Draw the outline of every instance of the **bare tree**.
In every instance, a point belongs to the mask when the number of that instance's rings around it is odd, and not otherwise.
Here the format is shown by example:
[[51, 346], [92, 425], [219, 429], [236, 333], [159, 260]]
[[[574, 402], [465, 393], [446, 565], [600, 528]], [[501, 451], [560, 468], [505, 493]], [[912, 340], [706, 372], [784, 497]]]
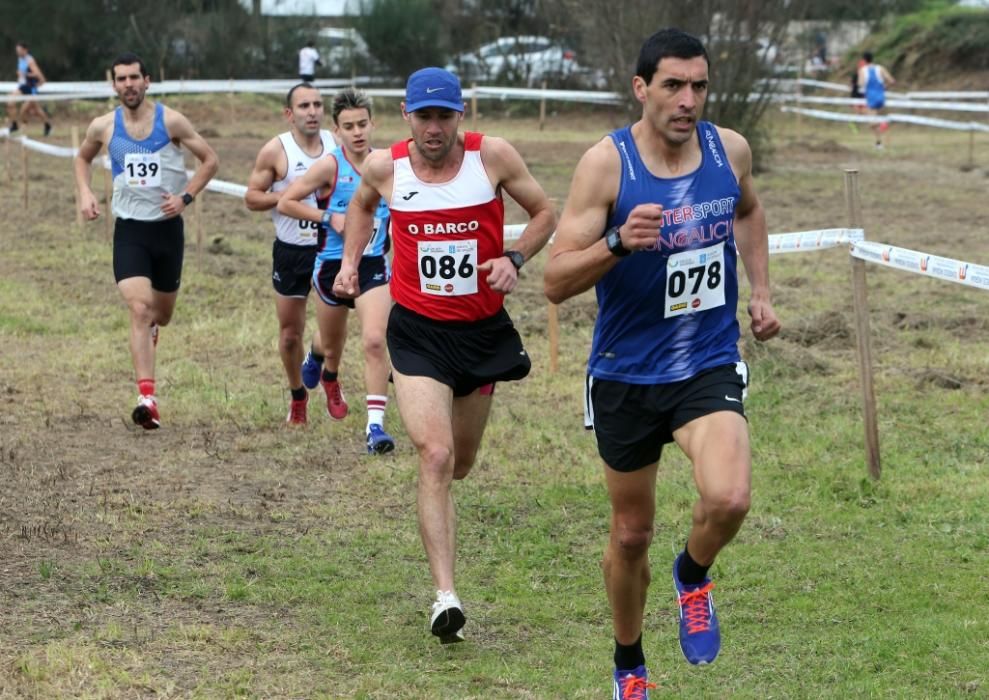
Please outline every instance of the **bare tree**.
[[578, 24], [585, 55], [612, 89], [627, 94], [630, 112], [638, 111], [631, 93], [631, 83], [639, 48], [644, 40], [660, 28], [675, 26], [698, 36], [704, 43], [709, 54], [711, 69], [711, 83], [705, 117], [721, 125], [738, 130], [749, 139], [758, 162], [769, 146], [762, 120], [769, 103], [778, 67], [778, 53], [788, 22], [802, 14], [806, 0], [700, 0], [690, 3], [658, 3], [653, 0], [556, 0], [552, 11], [560, 18], [567, 17]]

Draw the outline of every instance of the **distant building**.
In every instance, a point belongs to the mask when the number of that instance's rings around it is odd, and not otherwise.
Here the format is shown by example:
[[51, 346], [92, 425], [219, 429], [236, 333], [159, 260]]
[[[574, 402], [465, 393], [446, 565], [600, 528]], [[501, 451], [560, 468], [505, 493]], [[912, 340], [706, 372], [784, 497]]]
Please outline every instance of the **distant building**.
[[239, 0], [241, 5], [249, 12], [254, 12], [257, 5], [262, 16], [278, 16], [282, 17], [295, 16], [310, 16], [330, 18], [339, 17], [351, 17], [360, 15], [360, 0]]

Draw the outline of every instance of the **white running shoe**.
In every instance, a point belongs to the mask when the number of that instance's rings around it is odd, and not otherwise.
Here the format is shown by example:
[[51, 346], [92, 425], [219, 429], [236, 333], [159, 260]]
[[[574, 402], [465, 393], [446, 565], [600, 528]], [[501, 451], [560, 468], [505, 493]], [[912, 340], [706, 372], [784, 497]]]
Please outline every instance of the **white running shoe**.
[[432, 634], [438, 637], [442, 644], [456, 643], [465, 640], [462, 629], [465, 623], [465, 617], [460, 599], [453, 591], [444, 591], [438, 590], [436, 594], [436, 600], [432, 605], [431, 630]]

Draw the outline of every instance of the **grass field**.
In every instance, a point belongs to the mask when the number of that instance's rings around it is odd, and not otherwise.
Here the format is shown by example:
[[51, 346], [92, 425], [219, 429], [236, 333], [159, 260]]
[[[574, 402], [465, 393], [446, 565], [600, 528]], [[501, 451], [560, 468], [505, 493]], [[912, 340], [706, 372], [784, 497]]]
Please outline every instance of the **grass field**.
[[[363, 455], [363, 410], [337, 424], [315, 409], [306, 430], [286, 430], [287, 393], [279, 360], [270, 275], [271, 222], [222, 194], [205, 196], [202, 255], [195, 250], [195, 219], [188, 216], [185, 276], [173, 324], [162, 331], [157, 363], [164, 429], [146, 434], [128, 422], [135, 392], [126, 344], [127, 318], [113, 283], [104, 222], [75, 227], [70, 161], [31, 154], [29, 206], [21, 202], [19, 149], [0, 146], [0, 563], [0, 698], [606, 698], [610, 691], [612, 639], [599, 565], [610, 514], [593, 439], [581, 427], [582, 377], [595, 311], [592, 293], [563, 304], [560, 369], [550, 374], [540, 256], [507, 304], [533, 356], [534, 372], [521, 383], [500, 386], [479, 464], [455, 490], [460, 520], [458, 586], [468, 614], [467, 643], [442, 648], [427, 632], [431, 585], [415, 522], [415, 460], [392, 405], [387, 415], [400, 447], [386, 458]], [[692, 668], [680, 657], [668, 567], [686, 535], [694, 490], [686, 461], [669, 448], [660, 467], [653, 575], [643, 643], [660, 698], [988, 697], [989, 670], [989, 293], [871, 266], [868, 271], [883, 472], [879, 483], [866, 478], [847, 252], [833, 250], [771, 259], [772, 288], [785, 331], [768, 344], [741, 343], [754, 377], [748, 406], [754, 451], [753, 507], [742, 531], [713, 568], [724, 639], [722, 655], [712, 667]], [[867, 238], [989, 264], [987, 174], [989, 142], [980, 136], [974, 170], [966, 166], [967, 134], [895, 126], [887, 151], [875, 153], [867, 130], [781, 118], [773, 125], [775, 152], [757, 182], [774, 233], [846, 225], [842, 168], [859, 168]], [[582, 150], [618, 123], [618, 114], [578, 112], [555, 115], [542, 133], [531, 118], [483, 117], [478, 128], [511, 138], [560, 207]], [[221, 156], [220, 178], [243, 183], [261, 143], [281, 129], [276, 102], [264, 98], [170, 100], [192, 118]], [[359, 409], [361, 365], [355, 334], [345, 354], [341, 380]], [[379, 114], [379, 145], [405, 134], [393, 103]], [[55, 141], [66, 145], [69, 122], [83, 127], [101, 105], [61, 113]]]

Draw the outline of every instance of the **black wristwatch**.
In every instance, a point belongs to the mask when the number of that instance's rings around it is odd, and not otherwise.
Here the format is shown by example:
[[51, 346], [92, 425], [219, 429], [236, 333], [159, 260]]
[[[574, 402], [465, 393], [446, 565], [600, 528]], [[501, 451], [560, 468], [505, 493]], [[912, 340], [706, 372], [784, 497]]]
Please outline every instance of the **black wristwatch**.
[[605, 233], [605, 239], [608, 250], [616, 257], [624, 257], [629, 255], [632, 251], [623, 246], [620, 234], [620, 226], [614, 226]]
[[509, 258], [517, 271], [521, 269], [525, 262], [525, 257], [520, 251], [514, 250], [508, 250], [503, 253], [503, 256]]
[[189, 206], [194, 200], [194, 196], [188, 192], [184, 192], [181, 196], [181, 198], [185, 206]]

